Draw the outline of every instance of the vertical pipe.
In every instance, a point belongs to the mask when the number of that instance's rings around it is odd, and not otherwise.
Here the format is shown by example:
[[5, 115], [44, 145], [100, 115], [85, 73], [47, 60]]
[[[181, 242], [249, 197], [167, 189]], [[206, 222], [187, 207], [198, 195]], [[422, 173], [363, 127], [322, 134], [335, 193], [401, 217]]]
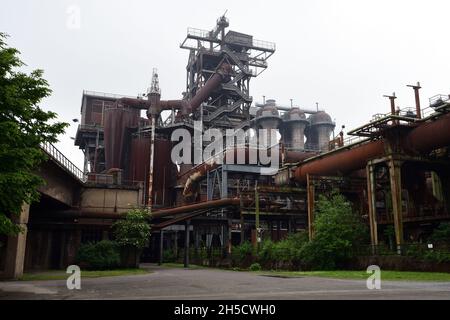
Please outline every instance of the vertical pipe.
[[151, 131], [150, 152], [150, 159], [149, 168], [148, 189], [148, 200], [147, 204], [149, 212], [151, 212], [151, 209], [153, 201], [152, 197], [153, 181], [153, 173], [154, 153], [155, 129], [156, 116], [154, 114], [151, 118]]
[[416, 85], [407, 85], [408, 87], [412, 87], [414, 90], [415, 97], [416, 113], [416, 117], [419, 119], [421, 119], [421, 111], [420, 100], [419, 91], [421, 88], [420, 84], [418, 81]]
[[366, 167], [367, 175], [367, 190], [368, 204], [369, 214], [368, 212], [369, 220], [370, 230], [372, 250], [372, 254], [376, 254], [376, 246], [378, 245], [377, 226], [376, 216], [375, 187], [375, 171], [373, 165], [369, 165]]
[[393, 212], [395, 233], [397, 249], [397, 253], [401, 254], [403, 239], [403, 234], [402, 211], [402, 206], [401, 189], [402, 191], [401, 182], [401, 161], [391, 159], [389, 162], [389, 170], [391, 190]]
[[[391, 96], [387, 95], [382, 96], [388, 98], [389, 98], [390, 101], [391, 115], [396, 115], [395, 104], [395, 98], [396, 100], [395, 91]], [[392, 123], [393, 124], [397, 124], [398, 122], [397, 120], [393, 120]]]
[[260, 226], [259, 213], [259, 201], [258, 184], [256, 180], [255, 182], [255, 222], [257, 246], [257, 250], [259, 250], [259, 246], [261, 238]]
[[189, 244], [190, 240], [189, 236], [190, 230], [190, 220], [186, 220], [185, 225], [185, 241], [184, 260], [184, 267], [187, 268], [189, 267]]
[[245, 229], [244, 224], [245, 226], [244, 216], [242, 210], [243, 212], [243, 202], [241, 194], [240, 196], [240, 232], [240, 242], [241, 246], [244, 242], [245, 240]]

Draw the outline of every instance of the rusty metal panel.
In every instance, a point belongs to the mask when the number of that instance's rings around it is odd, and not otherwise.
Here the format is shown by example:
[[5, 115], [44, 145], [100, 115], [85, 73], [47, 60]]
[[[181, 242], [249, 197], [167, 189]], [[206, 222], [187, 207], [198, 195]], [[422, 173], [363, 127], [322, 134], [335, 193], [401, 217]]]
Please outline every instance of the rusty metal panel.
[[[152, 193], [153, 203], [156, 205], [169, 205], [172, 201], [173, 196], [170, 191], [171, 186], [173, 186], [173, 178], [176, 167], [172, 162], [170, 157], [171, 151], [171, 141], [164, 139], [155, 139], [154, 165], [155, 169], [153, 173], [153, 184]], [[134, 136], [131, 140], [131, 152], [129, 168], [127, 178], [128, 180], [141, 181], [147, 184], [148, 182], [150, 149], [150, 137], [141, 134]]]
[[126, 157], [129, 146], [126, 142], [129, 140], [129, 128], [137, 128], [139, 119], [139, 110], [130, 108], [114, 107], [116, 108], [109, 108], [104, 111], [104, 140], [106, 169], [117, 168], [125, 169], [125, 165], [124, 160]]

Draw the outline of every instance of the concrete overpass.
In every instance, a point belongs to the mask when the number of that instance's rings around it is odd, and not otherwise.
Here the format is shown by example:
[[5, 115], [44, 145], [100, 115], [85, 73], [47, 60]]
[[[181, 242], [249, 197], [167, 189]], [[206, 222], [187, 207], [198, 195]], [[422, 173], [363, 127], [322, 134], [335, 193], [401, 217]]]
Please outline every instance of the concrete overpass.
[[41, 145], [42, 150], [47, 154], [48, 159], [36, 170], [36, 174], [43, 178], [45, 183], [37, 189], [41, 195], [39, 202], [23, 205], [21, 215], [15, 218], [15, 222], [22, 227], [23, 232], [16, 236], [7, 237], [5, 246], [0, 249], [0, 278], [19, 278], [23, 273], [24, 269], [36, 269], [61, 268], [73, 262], [76, 251], [82, 240], [82, 231], [97, 225], [107, 231], [115, 219], [131, 208], [140, 207], [142, 202], [142, 182], [121, 181], [120, 172], [114, 174], [86, 175], [56, 148], [51, 144]]

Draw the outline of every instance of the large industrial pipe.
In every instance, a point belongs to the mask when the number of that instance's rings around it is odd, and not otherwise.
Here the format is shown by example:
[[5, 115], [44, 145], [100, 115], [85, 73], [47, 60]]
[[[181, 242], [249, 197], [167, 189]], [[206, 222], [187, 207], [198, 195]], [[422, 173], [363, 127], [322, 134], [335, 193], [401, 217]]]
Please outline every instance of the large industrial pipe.
[[[238, 155], [242, 155], [246, 158], [243, 159], [245, 163], [249, 164], [249, 148], [235, 148], [224, 151], [223, 158], [221, 158], [218, 156], [207, 160], [183, 174], [181, 177], [187, 176], [187, 178], [183, 192], [183, 196], [186, 198], [192, 198], [195, 194], [195, 187], [198, 182], [204, 179], [208, 171], [213, 170], [219, 166], [223, 163], [241, 163]], [[255, 149], [256, 155], [258, 151]]]
[[[295, 170], [294, 177], [296, 181], [301, 182], [306, 181], [306, 174], [321, 175], [345, 174], [352, 171], [364, 168], [368, 160], [381, 156], [385, 153], [383, 140], [378, 140], [359, 145], [350, 149], [341, 149], [314, 160], [309, 161], [300, 166]], [[434, 121], [421, 123], [407, 134], [404, 141], [406, 151], [418, 153], [428, 152], [432, 150], [450, 145], [450, 113]]]
[[[241, 164], [240, 161], [244, 160], [245, 164], [249, 164], [250, 157], [249, 155], [252, 151], [256, 156], [258, 153], [258, 149], [241, 148], [237, 147], [237, 148], [226, 150], [222, 160], [217, 157], [209, 159], [188, 171], [179, 177], [187, 176], [183, 193], [184, 198], [192, 198], [195, 194], [196, 184], [205, 178], [207, 172], [213, 170], [218, 167], [223, 163]], [[291, 163], [301, 161], [318, 154], [314, 152], [306, 152], [284, 151], [280, 150], [279, 161], [283, 161], [287, 163]], [[240, 156], [244, 156], [243, 159], [239, 159]]]
[[384, 142], [381, 140], [371, 142], [362, 144], [351, 149], [339, 151], [311, 161], [299, 166], [294, 173], [295, 180], [301, 182], [306, 181], [306, 174], [319, 175], [332, 175], [338, 173], [345, 174], [357, 169], [363, 168], [366, 164], [368, 159], [374, 158], [383, 154], [384, 152]]
[[[158, 218], [185, 213], [188, 213], [204, 209], [223, 207], [228, 206], [239, 206], [241, 202], [239, 198], [224, 198], [226, 199], [221, 199], [202, 202], [165, 209], [156, 210], [151, 213], [151, 218]], [[106, 212], [100, 211], [63, 210], [61, 211], [52, 211], [43, 213], [43, 217], [55, 217], [55, 216], [67, 218], [90, 218], [113, 219], [117, 219], [125, 217], [125, 213]]]
[[217, 70], [215, 74], [214, 74], [206, 81], [205, 85], [198, 90], [195, 95], [189, 102], [186, 107], [182, 109], [182, 113], [186, 115], [191, 113], [195, 111], [201, 104], [203, 102], [210, 96], [211, 92], [217, 88], [222, 82], [231, 72], [231, 67], [228, 63], [223, 63]]
[[199, 89], [199, 90], [191, 100], [159, 100], [159, 95], [156, 99], [155, 95], [149, 100], [129, 98], [121, 98], [116, 101], [117, 104], [121, 103], [128, 106], [135, 108], [148, 110], [148, 116], [156, 115], [165, 110], [181, 110], [183, 115], [188, 115], [194, 111], [210, 96], [211, 92], [217, 88], [227, 77], [231, 72], [231, 66], [224, 62], [211, 77], [206, 82], [204, 86]]
[[226, 198], [224, 199], [214, 200], [196, 203], [194, 204], [185, 205], [168, 209], [163, 209], [152, 212], [151, 217], [153, 218], [157, 218], [184, 213], [193, 212], [198, 210], [215, 208], [219, 207], [228, 206], [240, 206], [240, 199], [236, 198]]
[[430, 122], [426, 122], [420, 125], [416, 128], [411, 131], [407, 136], [405, 140], [405, 147], [412, 152], [417, 151], [421, 153], [429, 151], [450, 145], [450, 113], [449, 113], [434, 121]]

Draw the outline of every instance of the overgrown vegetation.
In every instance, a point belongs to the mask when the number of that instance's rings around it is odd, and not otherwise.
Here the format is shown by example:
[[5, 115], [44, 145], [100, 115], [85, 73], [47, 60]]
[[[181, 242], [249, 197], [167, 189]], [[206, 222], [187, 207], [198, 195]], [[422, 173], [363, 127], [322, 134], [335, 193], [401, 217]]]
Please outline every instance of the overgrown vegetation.
[[113, 269], [119, 267], [120, 263], [120, 257], [119, 252], [117, 246], [113, 241], [104, 240], [96, 243], [89, 243], [81, 245], [77, 253], [76, 259], [77, 263], [82, 269], [93, 270], [102, 270]]
[[312, 269], [329, 270], [344, 266], [349, 261], [354, 257], [357, 245], [368, 243], [368, 231], [366, 226], [352, 210], [350, 203], [340, 194], [333, 192], [329, 198], [323, 196], [319, 196], [313, 227], [314, 231], [314, 236], [312, 240], [302, 247], [301, 252], [302, 261]]
[[430, 241], [435, 243], [438, 244], [444, 244], [449, 245], [450, 243], [450, 223], [448, 222], [444, 222], [439, 225], [434, 231], [430, 238]]
[[417, 260], [428, 262], [432, 262], [441, 263], [450, 262], [450, 223], [444, 222], [439, 225], [433, 232], [429, 238], [427, 242], [433, 245], [430, 249], [426, 244], [416, 243], [407, 245], [404, 254]]
[[79, 249], [77, 253], [76, 260], [82, 269], [93, 270], [109, 270], [121, 267], [137, 268], [139, 265], [140, 250], [145, 246], [150, 234], [150, 226], [147, 220], [147, 211], [138, 209], [132, 209], [126, 213], [125, 218], [116, 222], [113, 227], [115, 241], [104, 240], [96, 243], [91, 243], [83, 244]]
[[369, 242], [367, 227], [352, 210], [349, 202], [340, 194], [333, 192], [328, 197], [320, 196], [316, 208], [313, 240], [309, 241], [308, 233], [304, 231], [289, 235], [286, 239], [276, 242], [267, 239], [261, 243], [259, 251], [255, 253], [250, 243], [245, 243], [234, 248], [234, 256], [242, 261], [253, 254], [256, 261], [266, 269], [280, 269], [284, 268], [295, 269], [310, 269], [325, 270], [345, 266], [354, 256], [356, 246]]
[[14, 218], [20, 214], [23, 203], [30, 203], [37, 200], [39, 196], [37, 189], [45, 181], [32, 172], [47, 158], [40, 148], [40, 144], [47, 142], [53, 143], [57, 141], [57, 136], [63, 132], [68, 123], [52, 121], [57, 117], [56, 113], [42, 110], [38, 105], [45, 98], [51, 95], [51, 90], [46, 80], [42, 78], [43, 70], [35, 70], [28, 74], [18, 71], [24, 64], [19, 57], [20, 52], [14, 48], [8, 47], [5, 41], [7, 35], [0, 32], [0, 165], [0, 230], [0, 234], [9, 235], [16, 234], [21, 231], [19, 226], [14, 223]]

